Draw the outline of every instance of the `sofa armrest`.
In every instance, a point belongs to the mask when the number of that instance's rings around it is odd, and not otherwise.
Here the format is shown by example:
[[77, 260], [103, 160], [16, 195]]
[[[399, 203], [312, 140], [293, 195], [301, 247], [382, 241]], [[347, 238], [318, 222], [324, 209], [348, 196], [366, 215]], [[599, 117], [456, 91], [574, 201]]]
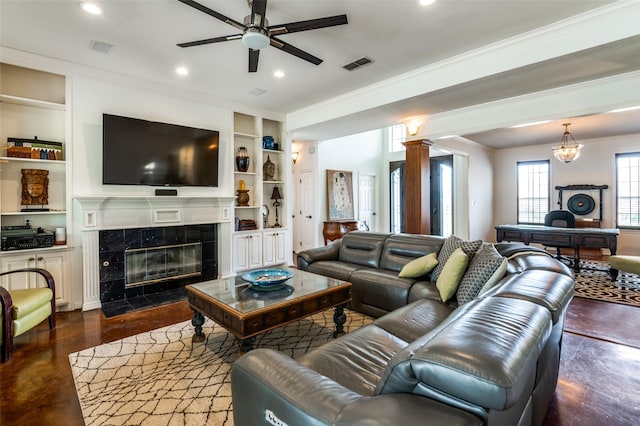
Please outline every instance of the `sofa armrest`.
[[310, 264], [317, 261], [338, 260], [340, 248], [341, 240], [336, 240], [328, 245], [310, 249], [303, 251], [297, 254], [297, 264], [299, 269], [303, 270], [307, 270]]
[[350, 426], [354, 425], [371, 426], [422, 426], [426, 424], [456, 426], [469, 426], [474, 425], [479, 426], [483, 424], [481, 419], [470, 413], [419, 395], [403, 393], [376, 396], [367, 398], [362, 398], [348, 405], [340, 414], [335, 422], [335, 426]]
[[363, 397], [328, 378], [300, 364], [288, 356], [276, 351], [262, 348], [247, 353], [234, 363], [231, 374], [234, 421], [236, 425], [249, 425], [266, 424], [265, 419], [271, 417], [271, 424], [281, 424], [315, 426], [334, 424], [336, 417], [350, 403]]

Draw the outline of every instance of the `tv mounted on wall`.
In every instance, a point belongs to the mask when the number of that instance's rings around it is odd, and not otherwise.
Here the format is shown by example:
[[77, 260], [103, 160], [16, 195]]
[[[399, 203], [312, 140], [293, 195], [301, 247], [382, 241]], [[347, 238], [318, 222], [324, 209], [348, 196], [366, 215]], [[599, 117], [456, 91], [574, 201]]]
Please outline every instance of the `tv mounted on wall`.
[[199, 186], [218, 187], [219, 132], [215, 131], [108, 114], [103, 114], [103, 184], [166, 186]]

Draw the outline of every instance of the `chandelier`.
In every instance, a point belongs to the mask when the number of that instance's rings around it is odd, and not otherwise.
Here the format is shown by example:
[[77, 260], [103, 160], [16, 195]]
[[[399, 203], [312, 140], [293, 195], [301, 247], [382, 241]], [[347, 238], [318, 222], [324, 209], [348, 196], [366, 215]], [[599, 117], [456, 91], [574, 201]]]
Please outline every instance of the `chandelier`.
[[[574, 138], [568, 130], [568, 126], [572, 123], [564, 123], [561, 125], [565, 126], [565, 130], [561, 140], [561, 145], [556, 146], [552, 147], [554, 155], [554, 157], [563, 162], [568, 163], [578, 158], [580, 155], [583, 145], [576, 142]], [[573, 145], [569, 143], [569, 137], [573, 141]]]

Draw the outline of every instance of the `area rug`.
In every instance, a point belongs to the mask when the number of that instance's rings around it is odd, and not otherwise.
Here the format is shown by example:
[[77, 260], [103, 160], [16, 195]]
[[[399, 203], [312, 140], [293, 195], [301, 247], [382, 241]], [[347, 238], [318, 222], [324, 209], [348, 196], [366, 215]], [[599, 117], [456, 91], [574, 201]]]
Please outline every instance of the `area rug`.
[[597, 261], [580, 261], [581, 271], [575, 274], [576, 283], [575, 296], [580, 297], [635, 306], [640, 306], [640, 276], [620, 271], [616, 282], [612, 281], [609, 272], [609, 263]]
[[[233, 362], [239, 357], [237, 340], [220, 326], [208, 319], [202, 327], [207, 336], [205, 342], [191, 343], [194, 330], [190, 320], [74, 353], [69, 356], [78, 396], [86, 425], [207, 425], [226, 426], [233, 425], [231, 396], [230, 373]], [[333, 339], [333, 310], [328, 310], [257, 337], [255, 346], [275, 349], [295, 358]], [[371, 322], [372, 318], [348, 310], [345, 331], [352, 331]]]

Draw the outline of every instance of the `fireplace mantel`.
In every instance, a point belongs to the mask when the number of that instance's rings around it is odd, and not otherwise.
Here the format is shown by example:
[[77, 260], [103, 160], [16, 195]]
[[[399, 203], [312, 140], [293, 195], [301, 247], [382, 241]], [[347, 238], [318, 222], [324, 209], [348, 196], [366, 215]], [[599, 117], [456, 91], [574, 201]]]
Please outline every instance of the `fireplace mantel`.
[[118, 196], [89, 195], [73, 197], [80, 207], [82, 222], [80, 229], [82, 233], [83, 271], [83, 310], [100, 308], [99, 267], [99, 230], [184, 225], [209, 224], [219, 224], [218, 243], [219, 264], [218, 272], [220, 276], [229, 276], [232, 271], [232, 262], [230, 250], [233, 230], [231, 214], [235, 197], [169, 196]]
[[133, 227], [156, 226], [164, 226], [178, 224], [223, 223], [231, 221], [231, 208], [235, 200], [235, 197], [210, 197], [176, 196], [165, 197], [149, 196], [77, 196], [73, 198], [80, 204], [82, 211], [82, 230], [97, 229], [115, 229]]

